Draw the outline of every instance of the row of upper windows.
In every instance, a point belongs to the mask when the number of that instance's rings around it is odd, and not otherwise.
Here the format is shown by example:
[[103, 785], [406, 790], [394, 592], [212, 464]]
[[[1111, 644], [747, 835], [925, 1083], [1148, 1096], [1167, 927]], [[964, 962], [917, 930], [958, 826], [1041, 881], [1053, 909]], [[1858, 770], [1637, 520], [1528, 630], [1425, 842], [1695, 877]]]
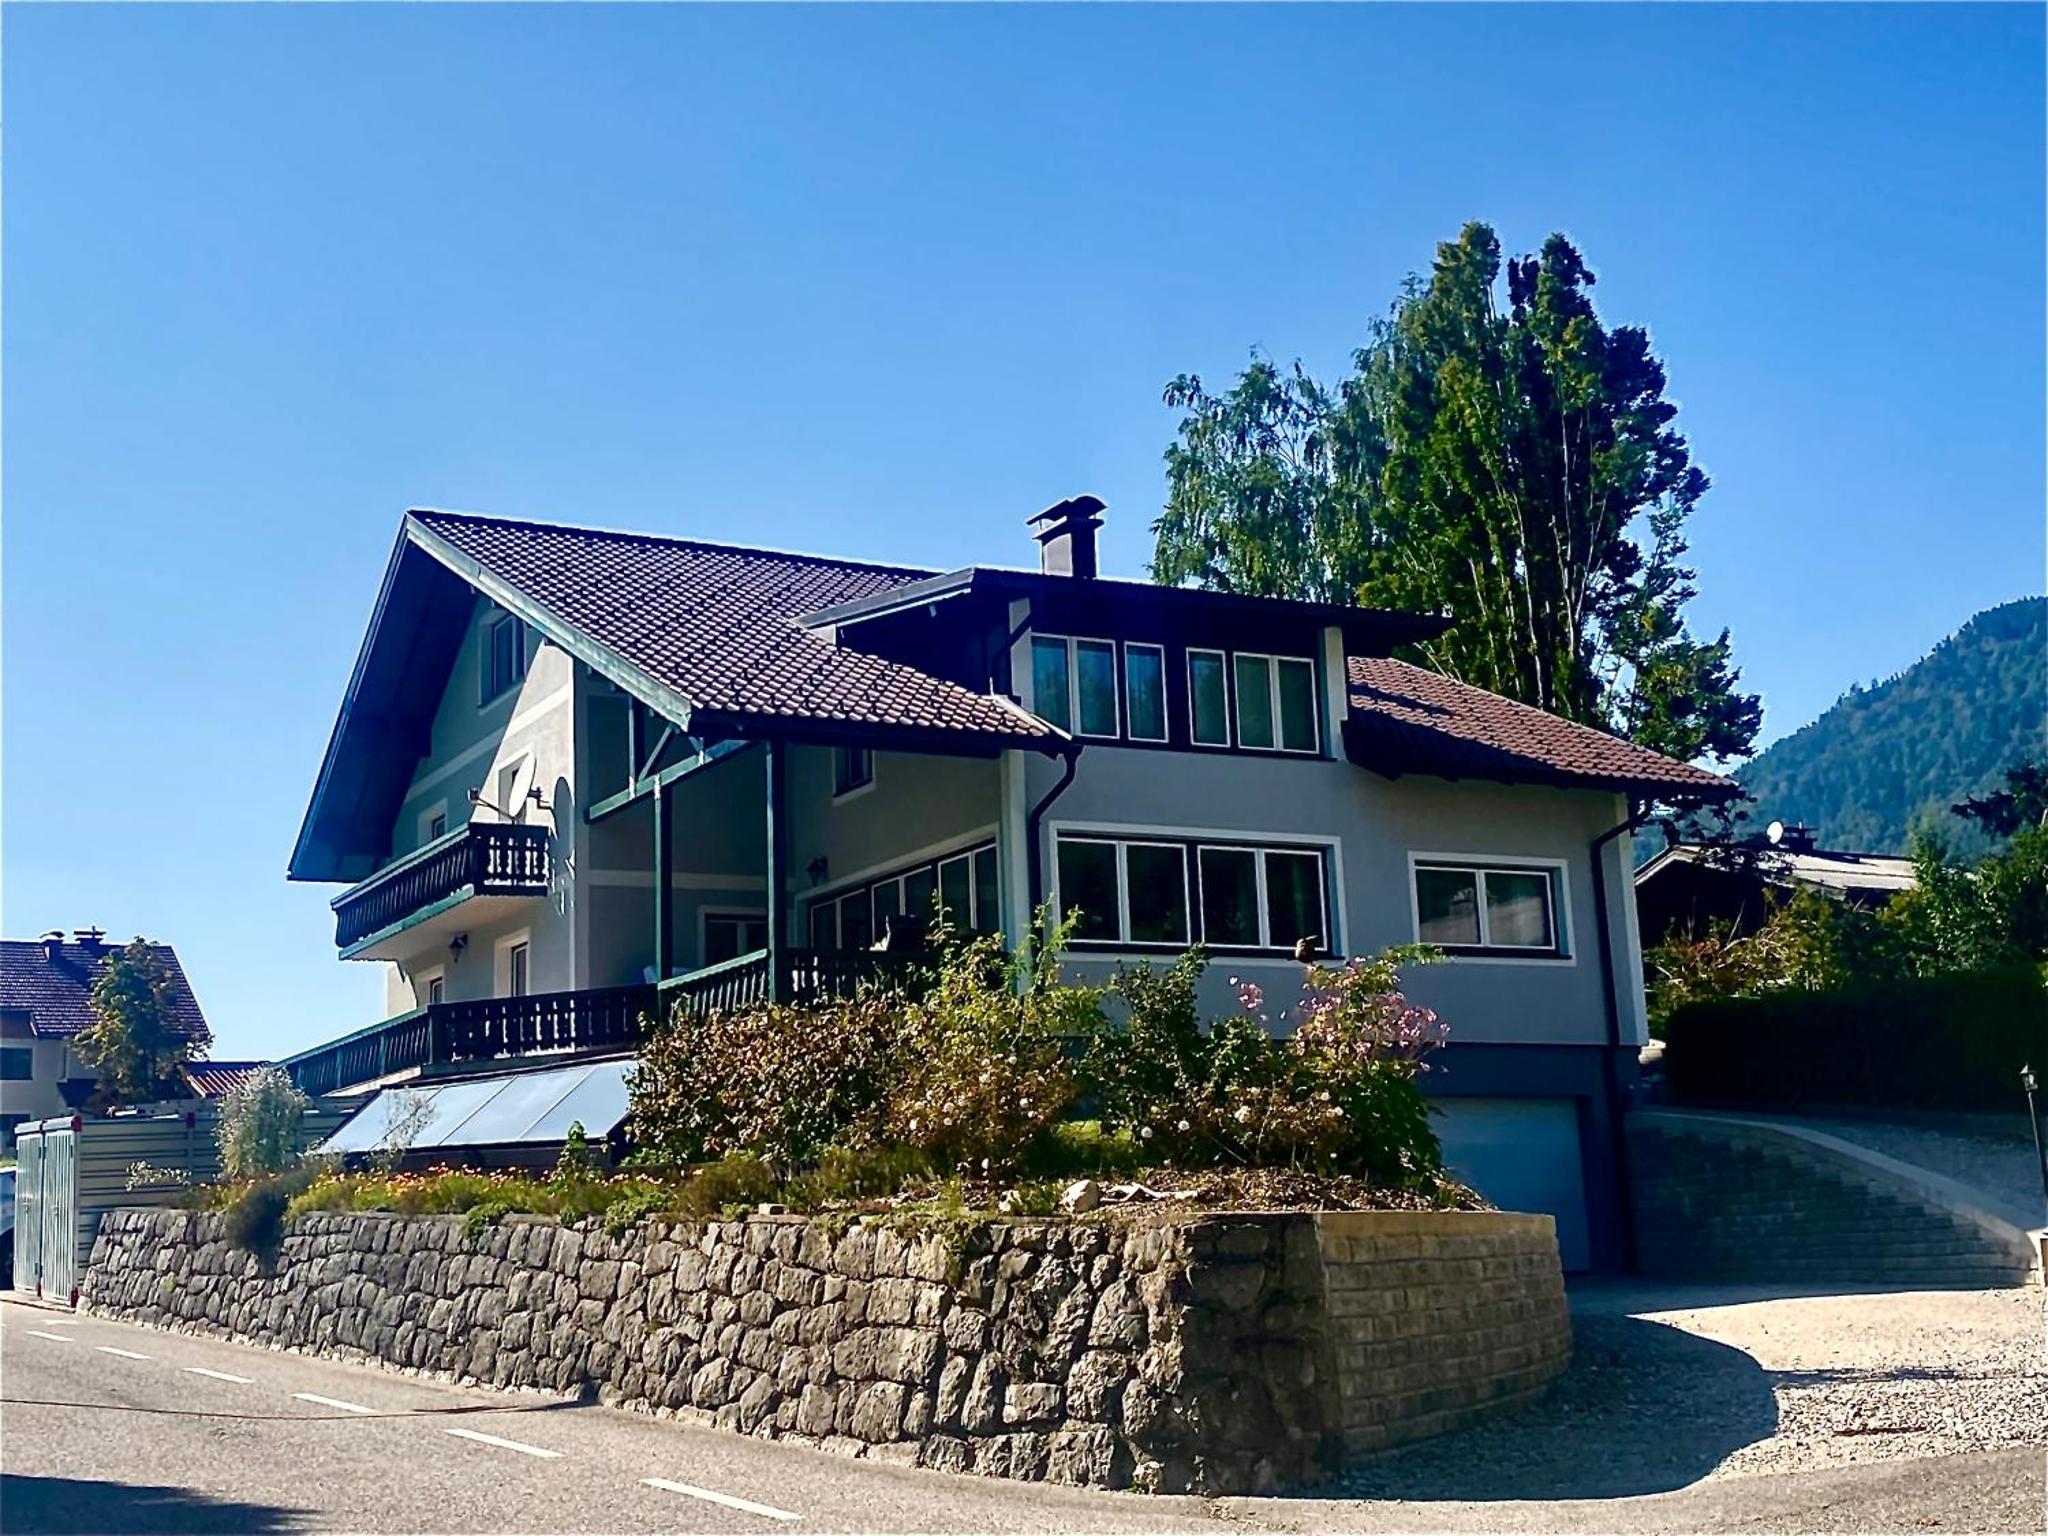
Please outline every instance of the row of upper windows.
[[[1031, 643], [1032, 706], [1040, 718], [1079, 737], [1156, 744], [1170, 741], [1166, 648], [1157, 644], [1035, 634]], [[1311, 754], [1322, 751], [1315, 662], [1305, 657], [1190, 647], [1185, 651], [1187, 690], [1187, 740], [1194, 746]]]

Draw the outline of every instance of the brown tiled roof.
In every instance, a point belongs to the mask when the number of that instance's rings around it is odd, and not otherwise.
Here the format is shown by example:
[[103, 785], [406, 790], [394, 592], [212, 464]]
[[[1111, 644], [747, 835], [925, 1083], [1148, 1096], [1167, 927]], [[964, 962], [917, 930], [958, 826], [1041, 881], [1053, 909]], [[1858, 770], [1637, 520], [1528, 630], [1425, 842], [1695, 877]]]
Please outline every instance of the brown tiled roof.
[[[112, 951], [121, 946], [110, 943], [94, 946], [68, 940], [55, 945], [53, 955], [41, 941], [0, 940], [0, 1010], [27, 1012], [34, 1034], [45, 1037], [67, 1037], [76, 1035], [95, 1021], [90, 999], [92, 988]], [[150, 946], [167, 963], [172, 977], [170, 1025], [184, 1035], [203, 1033], [206, 1022], [175, 953], [168, 944]]]
[[1610, 735], [1399, 660], [1356, 656], [1348, 658], [1350, 713], [1344, 732], [1347, 755], [1359, 765], [1389, 774], [1411, 772], [1453, 778], [1478, 778], [1608, 789], [1616, 792], [1705, 799], [1727, 798], [1740, 789], [1725, 777], [1663, 756]]
[[831, 722], [972, 734], [1000, 745], [1046, 746], [1064, 738], [1011, 703], [872, 655], [836, 646], [796, 622], [802, 616], [925, 578], [928, 571], [684, 540], [432, 511], [415, 511], [412, 521], [565, 624], [689, 703], [694, 727], [744, 732], [748, 721]]
[[180, 1069], [196, 1095], [201, 1098], [218, 1098], [224, 1096], [250, 1074], [271, 1063], [263, 1061], [224, 1061], [211, 1060], [184, 1063]]

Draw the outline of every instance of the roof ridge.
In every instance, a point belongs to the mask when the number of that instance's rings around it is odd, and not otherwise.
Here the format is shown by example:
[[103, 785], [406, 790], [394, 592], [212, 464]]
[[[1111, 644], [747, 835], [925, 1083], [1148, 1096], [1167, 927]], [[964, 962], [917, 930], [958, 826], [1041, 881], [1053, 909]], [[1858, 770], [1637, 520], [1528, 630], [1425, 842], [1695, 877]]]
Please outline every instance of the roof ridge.
[[769, 546], [592, 525], [429, 507], [409, 507], [406, 517], [551, 531], [626, 541], [725, 552], [917, 578], [945, 574], [935, 568], [836, 556]]

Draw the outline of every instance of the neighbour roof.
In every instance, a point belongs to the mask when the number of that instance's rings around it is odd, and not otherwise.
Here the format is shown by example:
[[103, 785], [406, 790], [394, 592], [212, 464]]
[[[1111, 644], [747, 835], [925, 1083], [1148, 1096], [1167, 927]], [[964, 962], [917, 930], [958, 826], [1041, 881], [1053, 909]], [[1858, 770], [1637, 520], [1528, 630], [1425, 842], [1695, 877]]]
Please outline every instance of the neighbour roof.
[[272, 1064], [266, 1061], [231, 1061], [209, 1060], [184, 1063], [180, 1070], [197, 1097], [210, 1099], [223, 1097], [256, 1070]]
[[949, 733], [995, 746], [1054, 747], [1065, 737], [1003, 698], [975, 692], [902, 663], [835, 645], [800, 624], [802, 616], [926, 578], [928, 571], [678, 539], [420, 510], [409, 520], [436, 542], [604, 651], [687, 706], [693, 734], [759, 734], [765, 724], [839, 723]]
[[[74, 941], [0, 940], [0, 1009], [27, 1011], [34, 1034], [46, 1037], [71, 1037], [95, 1022], [90, 993], [109, 956], [121, 946]], [[149, 947], [166, 962], [172, 977], [170, 1023], [180, 1034], [197, 1035], [206, 1032], [205, 1019], [172, 947], [155, 943]]]
[[[1837, 892], [1897, 893], [1913, 889], [1917, 881], [1911, 857], [1816, 849], [1809, 852], [1789, 852], [1767, 849], [1759, 850], [1752, 867], [1757, 877], [1776, 885], [1806, 885]], [[1697, 845], [1679, 844], [1659, 852], [1636, 872], [1638, 886], [1672, 866], [1707, 862], [1710, 851]]]
[[1349, 656], [1350, 714], [1344, 732], [1347, 755], [1359, 765], [1388, 774], [1414, 772], [1446, 777], [1546, 783], [1684, 799], [1722, 799], [1741, 792], [1732, 780], [1634, 745], [1619, 738], [1397, 659]]

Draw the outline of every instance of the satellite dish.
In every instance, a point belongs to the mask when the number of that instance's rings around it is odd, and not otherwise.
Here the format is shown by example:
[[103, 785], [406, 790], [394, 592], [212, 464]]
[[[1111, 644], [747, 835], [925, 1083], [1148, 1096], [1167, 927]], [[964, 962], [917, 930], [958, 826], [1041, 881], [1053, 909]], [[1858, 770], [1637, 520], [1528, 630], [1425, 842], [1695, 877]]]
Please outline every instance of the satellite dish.
[[1781, 843], [1785, 833], [1785, 824], [1780, 820], [1774, 820], [1766, 827], [1766, 839], [1773, 847]]

